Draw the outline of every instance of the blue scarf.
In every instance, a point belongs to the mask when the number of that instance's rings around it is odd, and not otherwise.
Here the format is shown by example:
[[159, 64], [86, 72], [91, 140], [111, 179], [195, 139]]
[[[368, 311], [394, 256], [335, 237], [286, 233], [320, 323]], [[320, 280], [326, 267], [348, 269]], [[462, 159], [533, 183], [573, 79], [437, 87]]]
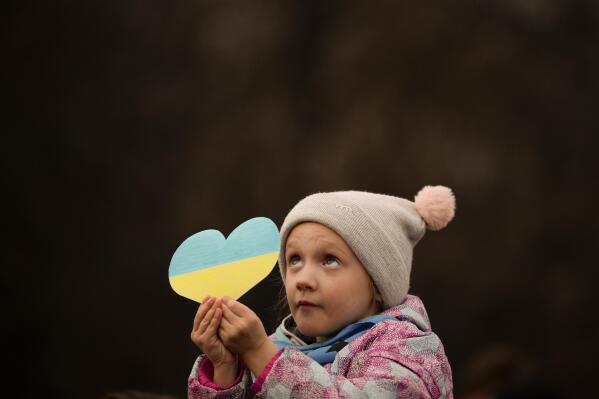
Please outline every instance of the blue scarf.
[[306, 345], [299, 345], [294, 343], [285, 335], [281, 326], [278, 327], [275, 333], [275, 338], [274, 342], [279, 349], [290, 346], [301, 351], [321, 365], [332, 363], [338, 351], [344, 347], [350, 342], [366, 332], [373, 326], [379, 322], [385, 320], [398, 320], [394, 317], [380, 314], [378, 315], [370, 316], [347, 326], [338, 332], [335, 336], [324, 341]]

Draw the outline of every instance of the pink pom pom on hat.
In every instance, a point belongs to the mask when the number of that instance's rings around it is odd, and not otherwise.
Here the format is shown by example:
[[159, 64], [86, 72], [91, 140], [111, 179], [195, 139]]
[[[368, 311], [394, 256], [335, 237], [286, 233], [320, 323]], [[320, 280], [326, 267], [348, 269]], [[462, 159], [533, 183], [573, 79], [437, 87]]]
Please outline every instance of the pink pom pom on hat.
[[454, 218], [456, 203], [452, 190], [444, 186], [425, 186], [416, 194], [414, 202], [399, 197], [360, 191], [342, 191], [312, 194], [299, 201], [287, 215], [280, 230], [281, 242], [279, 257], [279, 268], [284, 281], [286, 270], [285, 250], [287, 238], [295, 226], [304, 222], [316, 222], [328, 227], [338, 233], [352, 249], [373, 280], [381, 294], [385, 309], [400, 304], [408, 293], [412, 263], [413, 249], [428, 230], [441, 230]]
[[445, 227], [453, 218], [455, 214], [455, 198], [452, 192], [448, 187], [442, 186], [424, 186], [415, 197], [415, 208], [424, 220], [429, 230], [438, 231]]

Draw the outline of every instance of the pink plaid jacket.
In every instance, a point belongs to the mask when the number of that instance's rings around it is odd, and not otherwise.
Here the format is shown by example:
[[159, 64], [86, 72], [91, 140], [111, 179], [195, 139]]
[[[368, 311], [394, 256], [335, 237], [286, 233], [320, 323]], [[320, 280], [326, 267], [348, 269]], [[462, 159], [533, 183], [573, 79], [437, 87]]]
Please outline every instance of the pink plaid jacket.
[[212, 382], [212, 364], [201, 354], [195, 362], [188, 381], [188, 399], [211, 398], [422, 398], [453, 398], [451, 369], [440, 340], [431, 330], [426, 310], [418, 297], [409, 295], [401, 305], [386, 310], [383, 314], [394, 316], [398, 320], [385, 320], [376, 324], [363, 334], [338, 351], [332, 363], [321, 365], [297, 349], [286, 347], [275, 356], [258, 377], [241, 365], [237, 380], [229, 387], [221, 387]]

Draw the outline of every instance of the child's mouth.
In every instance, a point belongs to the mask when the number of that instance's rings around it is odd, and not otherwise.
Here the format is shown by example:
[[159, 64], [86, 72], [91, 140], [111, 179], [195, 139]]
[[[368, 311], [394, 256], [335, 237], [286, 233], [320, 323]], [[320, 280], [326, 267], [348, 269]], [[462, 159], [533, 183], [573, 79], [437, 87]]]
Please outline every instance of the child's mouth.
[[318, 306], [310, 302], [306, 301], [300, 301], [298, 304], [298, 308], [302, 309], [303, 308], [313, 308]]

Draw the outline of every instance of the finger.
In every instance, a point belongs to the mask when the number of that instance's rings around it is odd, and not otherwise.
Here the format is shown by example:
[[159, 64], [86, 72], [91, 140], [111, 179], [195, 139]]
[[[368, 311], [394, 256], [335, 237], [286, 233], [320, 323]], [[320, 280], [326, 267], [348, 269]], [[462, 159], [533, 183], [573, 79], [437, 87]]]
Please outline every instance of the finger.
[[[232, 331], [232, 330], [234, 327], [234, 325], [223, 316], [221, 320], [220, 326], [222, 330], [227, 331]], [[224, 309], [223, 311], [223, 315], [224, 315]]]
[[206, 314], [210, 309], [212, 305], [212, 302], [213, 298], [207, 297], [208, 299], [203, 301], [201, 305], [199, 306], [198, 310], [194, 319], [193, 330], [194, 331], [196, 331], [201, 321], [202, 321]]
[[219, 327], [218, 334], [221, 339], [224, 343], [226, 343], [230, 336], [234, 335], [234, 326], [222, 316]]
[[222, 299], [220, 298], [214, 298], [214, 302], [213, 303], [215, 307], [220, 308], [222, 305]]
[[219, 327], [220, 320], [222, 317], [222, 309], [218, 308], [215, 307], [215, 310], [214, 315], [211, 320], [209, 325], [204, 333], [207, 334], [211, 335], [215, 335], [218, 327]]
[[233, 335], [234, 330], [234, 326], [228, 321], [223, 317], [221, 317], [220, 324], [218, 330], [218, 334], [222, 341], [223, 340], [227, 340], [228, 338], [229, 337]]
[[223, 296], [223, 303], [227, 305], [231, 311], [239, 317], [244, 317], [249, 309], [246, 306], [239, 302], [227, 296]]
[[231, 309], [227, 304], [223, 303], [222, 305], [223, 313], [223, 319], [225, 319], [231, 324], [237, 324], [241, 318], [231, 310]]
[[200, 324], [198, 328], [198, 332], [200, 335], [204, 335], [214, 316], [216, 308], [212, 307], [208, 312]]
[[217, 334], [220, 340], [223, 341], [223, 344], [226, 344], [228, 339], [229, 333], [229, 332], [225, 327], [224, 329], [223, 323], [224, 319], [222, 318], [221, 317], [221, 322], [218, 328], [218, 330]]
[[199, 331], [200, 335], [204, 334], [204, 333], [211, 321], [217, 308], [215, 306], [211, 306], [206, 315], [202, 320], [198, 328], [198, 333]]

